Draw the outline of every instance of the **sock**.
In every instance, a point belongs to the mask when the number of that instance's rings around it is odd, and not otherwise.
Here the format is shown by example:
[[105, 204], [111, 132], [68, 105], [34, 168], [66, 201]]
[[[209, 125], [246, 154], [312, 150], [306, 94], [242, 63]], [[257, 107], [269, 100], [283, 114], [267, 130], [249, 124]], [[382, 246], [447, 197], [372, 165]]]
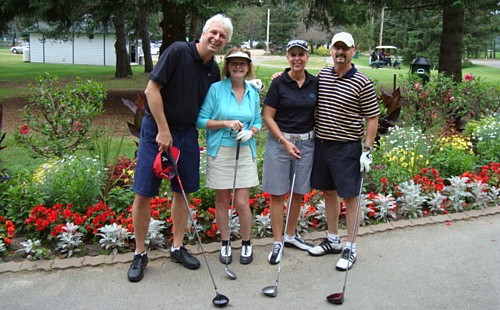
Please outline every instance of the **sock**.
[[136, 255], [140, 254], [142, 256], [147, 254], [147, 251], [146, 250], [144, 251], [140, 253], [139, 254], [136, 250], [134, 253]]
[[332, 242], [338, 243], [340, 240], [338, 234], [336, 234], [328, 233], [327, 238], [328, 236], [328, 239]]
[[352, 246], [352, 253], [356, 253], [356, 243], [346, 242], [345, 248], [350, 249], [351, 249], [351, 244]]
[[242, 246], [246, 246], [244, 245], [250, 246], [251, 245], [251, 241], [249, 240], [244, 241], [246, 240], [242, 240]]
[[285, 238], [284, 236], [285, 241], [292, 241], [293, 240], [295, 236], [290, 236], [286, 234], [285, 233]]
[[222, 241], [222, 246], [228, 246], [229, 244], [229, 240], [222, 240], [221, 243]]
[[172, 252], [173, 252], [177, 250], [180, 250], [180, 247], [174, 247], [172, 244], [171, 251]]

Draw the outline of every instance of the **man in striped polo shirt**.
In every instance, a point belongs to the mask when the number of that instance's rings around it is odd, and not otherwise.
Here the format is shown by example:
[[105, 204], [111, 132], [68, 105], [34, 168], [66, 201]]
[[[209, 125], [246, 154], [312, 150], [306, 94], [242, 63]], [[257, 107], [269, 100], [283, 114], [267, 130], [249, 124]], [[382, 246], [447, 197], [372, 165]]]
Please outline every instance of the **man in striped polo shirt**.
[[[357, 255], [355, 241], [359, 226], [361, 215], [358, 205], [361, 181], [363, 174], [369, 171], [372, 160], [371, 154], [377, 130], [379, 110], [376, 96], [372, 81], [356, 69], [351, 62], [356, 50], [352, 34], [341, 32], [334, 35], [332, 39], [330, 51], [334, 65], [322, 69], [318, 75], [319, 80], [318, 99], [315, 128], [316, 137], [314, 161], [311, 179], [311, 187], [323, 191], [328, 228], [328, 236], [319, 245], [308, 250], [312, 256], [320, 256], [326, 254], [342, 254], [336, 266], [337, 270], [346, 271], [355, 263]], [[340, 209], [340, 197], [344, 199], [346, 207], [347, 230], [348, 238], [343, 251], [338, 233], [338, 224]], [[355, 219], [357, 209], [359, 211], [356, 224]]]

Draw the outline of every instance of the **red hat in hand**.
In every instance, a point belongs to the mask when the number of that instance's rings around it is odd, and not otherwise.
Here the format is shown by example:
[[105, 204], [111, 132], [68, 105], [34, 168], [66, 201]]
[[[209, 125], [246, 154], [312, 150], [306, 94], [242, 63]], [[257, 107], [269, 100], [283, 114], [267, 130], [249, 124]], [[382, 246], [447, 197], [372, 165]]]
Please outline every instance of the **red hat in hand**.
[[158, 152], [158, 153], [153, 164], [153, 170], [156, 176], [169, 180], [173, 179], [175, 176], [175, 171], [173, 167], [173, 162], [177, 163], [180, 155], [180, 150], [172, 145], [168, 151], [164, 152]]

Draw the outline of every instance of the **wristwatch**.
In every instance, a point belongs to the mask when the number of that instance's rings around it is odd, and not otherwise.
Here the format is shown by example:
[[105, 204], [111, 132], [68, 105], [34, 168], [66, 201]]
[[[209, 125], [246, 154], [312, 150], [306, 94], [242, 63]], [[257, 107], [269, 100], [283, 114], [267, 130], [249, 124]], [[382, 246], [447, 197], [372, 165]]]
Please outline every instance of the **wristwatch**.
[[364, 146], [363, 151], [364, 151], [367, 152], [365, 151], [372, 152], [373, 150], [373, 146]]

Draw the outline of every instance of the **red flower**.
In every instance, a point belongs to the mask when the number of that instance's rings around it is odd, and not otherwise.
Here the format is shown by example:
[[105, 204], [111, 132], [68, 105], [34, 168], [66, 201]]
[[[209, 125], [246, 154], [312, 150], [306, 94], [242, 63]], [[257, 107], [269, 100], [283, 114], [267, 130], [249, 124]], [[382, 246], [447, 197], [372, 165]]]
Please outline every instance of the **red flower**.
[[473, 79], [473, 77], [471, 73], [467, 73], [464, 77], [465, 80], [468, 81], [472, 81]]
[[26, 135], [29, 134], [30, 130], [30, 129], [27, 124], [25, 124], [20, 127], [20, 132], [22, 135]]

